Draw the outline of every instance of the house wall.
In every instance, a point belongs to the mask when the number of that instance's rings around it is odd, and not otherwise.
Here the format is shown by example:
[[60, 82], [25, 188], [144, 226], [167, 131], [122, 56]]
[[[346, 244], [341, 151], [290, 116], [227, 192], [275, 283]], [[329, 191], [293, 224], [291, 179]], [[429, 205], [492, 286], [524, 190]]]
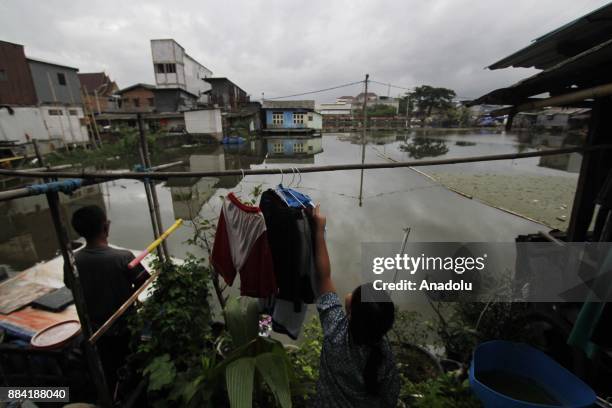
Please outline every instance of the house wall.
[[[171, 39], [165, 39], [161, 40], [151, 40], [152, 59], [156, 83], [159, 88], [168, 88], [179, 87], [195, 95], [199, 96], [204, 92], [210, 90], [212, 86], [201, 79], [212, 76], [212, 72], [190, 57], [178, 43]], [[157, 71], [156, 64], [176, 64], [175, 74], [166, 72], [162, 73]]]
[[212, 135], [219, 140], [221, 140], [223, 135], [222, 128], [222, 118], [220, 109], [207, 109], [203, 110], [188, 111], [184, 112], [186, 129], [188, 133], [199, 134], [208, 134]]
[[[132, 89], [121, 94], [121, 110], [124, 111], [151, 112], [155, 110], [155, 95], [152, 90], [140, 87]], [[137, 99], [139, 106], [136, 106], [135, 99]]]
[[88, 142], [88, 133], [85, 123], [83, 109], [79, 107], [42, 106], [40, 108], [45, 126], [48, 132], [49, 138], [62, 140], [66, 143], [75, 143], [80, 144]]
[[[46, 63], [30, 60], [28, 60], [37, 97], [38, 102], [42, 104], [47, 103], [78, 104], [82, 103], [80, 92], [80, 83], [76, 70]], [[57, 74], [63, 74], [65, 78], [65, 85], [61, 84]]]
[[[271, 129], [277, 128], [290, 129], [295, 129], [308, 128], [308, 114], [313, 112], [301, 109], [290, 110], [276, 109], [265, 109], [266, 124], [266, 128]], [[305, 123], [301, 124], [293, 124], [293, 113], [303, 113], [306, 115], [305, 119]], [[273, 124], [273, 114], [276, 112], [283, 112], [283, 124]]]
[[550, 114], [542, 113], [537, 116], [536, 125], [541, 126], [547, 128], [555, 127], [560, 128], [566, 128], [568, 124], [569, 114], [559, 113]]
[[159, 89], [155, 91], [155, 107], [157, 112], [179, 112], [187, 110], [194, 109], [196, 106], [197, 99], [193, 96], [179, 89]]
[[37, 103], [36, 94], [33, 83], [29, 66], [25, 57], [24, 50], [22, 45], [0, 41], [0, 104], [19, 105], [34, 105]]
[[45, 106], [39, 107], [14, 107], [14, 115], [10, 115], [8, 111], [4, 109], [0, 110], [0, 140], [15, 140], [21, 143], [30, 141], [34, 139], [41, 140], [60, 140], [64, 143], [75, 143], [79, 144], [89, 142], [88, 133], [85, 125], [83, 109], [79, 107]]
[[212, 86], [210, 102], [211, 103], [227, 109], [236, 109], [241, 104], [249, 102], [246, 92], [241, 89], [237, 86], [229, 81], [216, 80], [212, 82]]
[[13, 107], [14, 114], [12, 115], [5, 109], [0, 109], [0, 140], [6, 141], [13, 140], [23, 143], [33, 139], [48, 139], [49, 135], [45, 127], [41, 110], [37, 107]]
[[309, 112], [307, 116], [308, 121], [307, 122], [307, 127], [313, 129], [317, 130], [321, 130], [322, 128], [322, 116], [320, 113], [314, 112]]

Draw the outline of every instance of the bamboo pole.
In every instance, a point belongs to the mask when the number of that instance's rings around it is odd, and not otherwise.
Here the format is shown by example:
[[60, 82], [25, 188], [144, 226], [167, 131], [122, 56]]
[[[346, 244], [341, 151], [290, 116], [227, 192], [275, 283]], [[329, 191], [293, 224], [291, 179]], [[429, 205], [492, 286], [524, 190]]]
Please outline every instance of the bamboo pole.
[[528, 111], [545, 107], [556, 106], [566, 106], [577, 102], [581, 102], [587, 99], [594, 99], [612, 95], [612, 83], [597, 86], [560, 95], [527, 102], [514, 106], [499, 109], [492, 112], [494, 115], [498, 116], [520, 112]]
[[96, 343], [101, 336], [115, 323], [117, 319], [121, 317], [137, 299], [140, 294], [159, 276], [159, 271], [156, 271], [119, 307], [99, 329], [92, 335], [88, 338], [88, 342], [92, 345]]
[[[362, 165], [365, 164], [365, 156], [366, 140], [367, 118], [367, 112], [368, 90], [368, 84], [369, 74], [366, 74], [365, 79], [365, 88], [364, 97], [363, 110], [362, 117], [363, 115], [362, 144], [361, 161]], [[363, 188], [364, 170], [362, 167], [360, 177], [359, 202], [359, 207], [361, 207], [363, 202]]]
[[[310, 173], [357, 170], [369, 170], [429, 166], [490, 161], [511, 160], [525, 158], [547, 156], [571, 153], [581, 153], [598, 150], [612, 150], [612, 144], [607, 144], [583, 148], [581, 147], [544, 150], [532, 152], [463, 157], [459, 158], [398, 162], [367, 163], [363, 164], [359, 163], [317, 166], [294, 168], [300, 173]], [[286, 173], [287, 169], [277, 168], [264, 168], [260, 169], [237, 169], [218, 171], [206, 171], [158, 172], [146, 173], [130, 171], [110, 172], [106, 171], [102, 172], [96, 171], [65, 172], [61, 171], [40, 172], [0, 169], [0, 175], [40, 178], [46, 176], [61, 178], [74, 178], [108, 180], [113, 179], [127, 179], [142, 180], [147, 178], [159, 180], [165, 180], [173, 178], [208, 177], [248, 175], [273, 175]], [[7, 196], [0, 192], [0, 201]], [[17, 190], [11, 190], [3, 193], [10, 193]]]
[[[73, 294], [78, 315], [82, 330], [87, 338], [92, 333], [91, 325], [83, 291], [80, 282], [79, 274], [69, 242], [69, 238], [61, 219], [59, 197], [57, 192], [50, 192], [46, 194], [49, 208], [61, 252], [64, 260], [64, 264]], [[111, 407], [112, 401], [102, 364], [96, 346], [85, 343], [84, 348], [91, 375], [97, 389], [99, 401], [103, 407]], [[35, 153], [41, 166], [45, 165], [44, 159], [41, 154], [35, 139], [32, 141]], [[48, 178], [44, 178], [45, 183], [51, 180]]]
[[[145, 182], [145, 189], [147, 193], [147, 199], [149, 206], [154, 232], [154, 236], [157, 240], [163, 230], [164, 231], [155, 184], [152, 180], [148, 179]], [[142, 165], [146, 168], [150, 168], [151, 164], [146, 137], [144, 130], [144, 121], [140, 112], [137, 116], [140, 144], [139, 153]], [[158, 253], [162, 261], [169, 256], [166, 244], [164, 240], [159, 248], [158, 246]]]
[[[3, 201], [20, 198], [29, 196], [38, 195], [38, 193], [34, 193], [27, 187], [19, 188], [0, 192], [0, 201]], [[100, 179], [96, 178], [89, 178], [83, 181], [82, 186], [95, 185], [119, 178], [118, 176], [114, 178], [104, 178]], [[150, 171], [158, 171], [179, 165], [185, 163], [182, 161], [174, 162], [153, 167]], [[40, 169], [36, 169], [36, 173], [40, 174], [35, 178], [58, 177], [51, 170], [47, 171], [39, 171], [45, 168]], [[18, 175], [15, 177], [32, 177], [30, 176], [24, 176]], [[56, 166], [60, 168], [64, 166]]]

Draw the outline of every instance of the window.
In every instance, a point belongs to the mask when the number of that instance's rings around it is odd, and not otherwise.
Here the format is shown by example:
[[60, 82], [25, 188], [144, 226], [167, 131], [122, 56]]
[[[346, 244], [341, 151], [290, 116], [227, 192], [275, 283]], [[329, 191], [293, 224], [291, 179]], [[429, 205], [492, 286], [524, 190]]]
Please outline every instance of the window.
[[313, 116], [312, 115], [308, 115], [308, 121], [311, 121], [309, 122], [313, 121]]
[[66, 84], [66, 78], [64, 73], [57, 73], [57, 77], [59, 85], [65, 86]]
[[166, 72], [167, 73], [176, 73], [176, 64], [172, 63], [173, 64], [165, 64]]
[[284, 149], [283, 148], [283, 143], [274, 143], [273, 146], [273, 153], [283, 153]]
[[71, 109], [67, 112], [69, 112], [69, 115], [74, 116], [78, 116], [78, 111], [75, 109]]
[[159, 63], [155, 64], [155, 69], [156, 73], [165, 73], [165, 64], [164, 64]]
[[0, 69], [0, 81], [4, 81], [8, 79], [7, 78], [6, 71], [4, 69]]
[[303, 153], [304, 151], [304, 144], [302, 143], [295, 143], [293, 146], [293, 152], [296, 153]]
[[282, 125], [284, 122], [283, 116], [284, 116], [283, 112], [273, 112], [272, 119], [272, 123], [275, 125]]
[[303, 113], [293, 113], [293, 123], [296, 124], [304, 124], [304, 120], [305, 114]]
[[48, 112], [49, 116], [63, 116], [63, 111], [59, 109], [49, 109]]
[[154, 107], [155, 103], [154, 98], [147, 98], [149, 108], [150, 107]]
[[132, 99], [133, 103], [133, 106], [136, 107], [140, 107], [140, 99], [138, 98], [134, 98]]

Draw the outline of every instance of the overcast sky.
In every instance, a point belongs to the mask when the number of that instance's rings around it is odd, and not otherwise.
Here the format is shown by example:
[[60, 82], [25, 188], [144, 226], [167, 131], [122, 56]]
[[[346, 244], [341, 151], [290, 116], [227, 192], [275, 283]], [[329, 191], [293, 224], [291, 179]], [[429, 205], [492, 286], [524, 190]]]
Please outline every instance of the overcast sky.
[[[462, 97], [476, 97], [493, 89], [510, 84], [536, 71], [513, 68], [494, 71], [482, 70], [485, 66], [527, 45], [533, 39], [605, 4], [609, 0], [438, 0], [356, 1], [310, 0], [305, 2], [292, 0], [154, 1], [107, 0], [103, 1], [54, 1], [0, 0], [0, 39], [25, 45], [26, 56], [78, 67], [81, 72], [106, 71], [122, 88], [137, 82], [154, 83], [149, 40], [155, 38], [175, 38], [191, 56], [213, 71], [215, 76], [226, 76], [250, 93], [253, 99], [278, 96], [320, 89], [363, 79], [366, 72], [374, 80], [406, 87], [427, 84], [452, 88]], [[332, 101], [338, 96], [359, 93], [359, 86], [354, 86], [307, 97], [321, 101]], [[386, 86], [372, 84], [373, 91], [384, 96], [389, 91]], [[397, 96], [401, 89], [391, 88], [391, 96]]]

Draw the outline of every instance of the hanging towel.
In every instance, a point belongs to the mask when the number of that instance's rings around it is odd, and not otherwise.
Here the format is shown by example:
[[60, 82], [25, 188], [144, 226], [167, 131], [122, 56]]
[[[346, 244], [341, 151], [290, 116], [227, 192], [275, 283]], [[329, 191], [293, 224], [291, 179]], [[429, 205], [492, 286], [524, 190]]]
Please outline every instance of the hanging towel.
[[300, 313], [303, 303], [313, 303], [316, 297], [312, 282], [314, 273], [312, 234], [310, 230], [308, 210], [289, 207], [273, 190], [267, 190], [261, 195], [260, 207], [265, 219], [267, 230], [267, 235], [272, 255], [278, 288], [277, 298], [293, 302], [295, 311]]
[[277, 286], [272, 257], [268, 241], [266, 223], [263, 215], [258, 207], [250, 206], [243, 203], [231, 192], [224, 198], [215, 236], [211, 258], [211, 262], [216, 272], [220, 274], [228, 285], [232, 285], [237, 274], [240, 273], [240, 295], [261, 298], [276, 294]]

